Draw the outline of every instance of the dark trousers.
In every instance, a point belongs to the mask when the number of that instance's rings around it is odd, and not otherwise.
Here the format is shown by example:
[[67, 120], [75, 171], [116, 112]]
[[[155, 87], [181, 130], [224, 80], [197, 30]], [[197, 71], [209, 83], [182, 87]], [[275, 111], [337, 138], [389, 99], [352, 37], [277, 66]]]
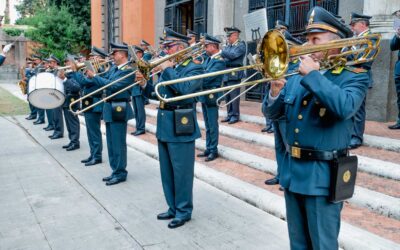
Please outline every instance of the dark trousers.
[[311, 196], [294, 193], [287, 190], [285, 190], [285, 196], [287, 220], [288, 228], [291, 250], [303, 249], [326, 250], [337, 250], [339, 246], [338, 243], [338, 237], [340, 229], [340, 214], [343, 206], [343, 202], [337, 203], [329, 203], [326, 196]]
[[59, 135], [63, 136], [64, 132], [64, 127], [63, 114], [62, 109], [63, 108], [59, 107], [52, 110], [53, 115], [54, 127], [54, 135]]
[[397, 95], [397, 99], [398, 117], [397, 122], [400, 123], [400, 60], [396, 62], [395, 67], [395, 72], [394, 76], [396, 89]]
[[90, 155], [91, 159], [98, 160], [102, 160], [102, 152], [103, 146], [102, 142], [101, 125], [101, 113], [93, 112], [88, 111], [84, 113], [87, 135], [88, 140], [90, 149]]
[[366, 110], [365, 111], [366, 101], [366, 97], [365, 97], [359, 109], [356, 113], [353, 118], [353, 129], [352, 140], [357, 140], [362, 143], [363, 141], [363, 136], [365, 128]]
[[50, 127], [54, 128], [54, 122], [53, 113], [53, 109], [46, 109], [45, 112], [46, 110], [46, 114], [48, 122], [48, 127]]
[[30, 103], [29, 102], [30, 115], [35, 117], [36, 119], [37, 116], [37, 112], [38, 114], [37, 109], [37, 108]]
[[218, 144], [219, 134], [218, 113], [218, 107], [216, 106], [209, 106], [203, 103], [202, 102], [202, 107], [204, 120], [206, 129], [206, 152], [211, 153], [217, 153], [218, 151], [218, 147], [217, 149]]
[[39, 121], [45, 121], [45, 110], [41, 109], [35, 107], [37, 111], [38, 118], [36, 119]]
[[193, 207], [193, 193], [194, 165], [195, 144], [194, 141], [181, 143], [163, 142], [158, 140], [159, 159], [161, 175], [162, 185], [167, 204], [169, 208], [168, 212], [178, 218], [183, 219], [187, 219], [191, 218]]
[[79, 120], [78, 116], [74, 115], [69, 109], [70, 108], [63, 108], [64, 117], [68, 133], [68, 137], [70, 141], [73, 144], [78, 145], [80, 144], [79, 140], [80, 136], [80, 127]]
[[127, 147], [126, 140], [127, 126], [127, 122], [106, 122], [106, 132], [107, 146], [110, 166], [112, 170], [112, 176], [118, 179], [125, 180], [128, 173], [126, 169], [127, 163]]
[[[239, 109], [240, 103], [240, 98], [237, 98], [237, 99], [227, 106], [227, 111], [228, 117], [234, 117], [238, 119], [239, 119], [240, 113], [240, 107]], [[230, 92], [225, 98], [226, 102], [229, 102], [237, 96], [240, 95], [240, 88], [236, 88], [236, 89]], [[228, 81], [224, 83], [226, 84], [224, 85], [229, 86], [241, 83], [240, 82], [240, 80], [236, 81]]]
[[145, 111], [145, 99], [143, 95], [138, 95], [140, 96], [133, 96], [132, 99], [132, 104], [134, 111], [136, 122], [136, 131], [140, 131], [139, 132], [145, 131], [146, 114]]

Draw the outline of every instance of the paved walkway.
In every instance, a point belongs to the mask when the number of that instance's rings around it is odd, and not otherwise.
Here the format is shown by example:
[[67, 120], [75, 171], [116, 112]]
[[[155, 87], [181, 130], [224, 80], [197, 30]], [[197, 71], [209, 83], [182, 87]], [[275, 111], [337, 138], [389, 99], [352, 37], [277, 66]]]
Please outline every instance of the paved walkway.
[[[88, 156], [86, 136], [82, 136], [81, 149], [73, 152], [67, 152], [60, 147], [68, 142], [66, 138], [54, 141], [47, 138], [48, 133], [42, 130], [42, 126], [35, 126], [21, 117], [0, 117], [0, 194], [0, 249], [161, 249], [288, 249], [288, 238], [285, 222], [221, 191], [199, 180], [195, 179], [194, 198], [195, 207], [192, 220], [183, 227], [172, 230], [167, 228], [167, 221], [156, 221], [156, 214], [166, 209], [159, 176], [158, 162], [132, 149], [128, 149], [128, 177], [127, 182], [107, 188], [100, 179], [110, 173], [108, 162], [85, 169], [79, 161]], [[102, 159], [107, 160], [105, 153]]]

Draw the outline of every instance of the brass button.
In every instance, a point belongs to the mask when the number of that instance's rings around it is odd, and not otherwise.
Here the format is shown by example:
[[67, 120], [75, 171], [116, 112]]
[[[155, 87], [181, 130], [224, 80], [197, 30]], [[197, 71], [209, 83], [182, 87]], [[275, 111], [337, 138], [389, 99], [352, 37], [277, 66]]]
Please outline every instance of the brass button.
[[298, 146], [296, 145], [298, 145], [300, 144], [296, 141], [295, 140], [294, 145]]
[[305, 107], [308, 103], [307, 100], [303, 100], [303, 104]]
[[295, 131], [295, 133], [299, 133], [299, 129], [297, 128], [293, 131]]
[[303, 118], [303, 117], [300, 113], [298, 116], [299, 121], [300, 120], [304, 119]]

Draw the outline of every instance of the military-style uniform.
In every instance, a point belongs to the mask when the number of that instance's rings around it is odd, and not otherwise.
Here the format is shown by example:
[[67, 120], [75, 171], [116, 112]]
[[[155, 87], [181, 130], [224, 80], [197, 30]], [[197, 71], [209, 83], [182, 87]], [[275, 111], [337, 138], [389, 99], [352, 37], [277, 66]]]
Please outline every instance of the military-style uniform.
[[[338, 249], [338, 237], [340, 226], [340, 213], [344, 202], [330, 203], [327, 197], [329, 193], [332, 161], [337, 157], [342, 157], [348, 154], [347, 148], [351, 137], [352, 118], [365, 97], [369, 82], [367, 71], [361, 68], [347, 67], [327, 71], [321, 73], [315, 70], [304, 76], [298, 75], [291, 77], [276, 98], [269, 96], [267, 112], [272, 119], [279, 123], [279, 128], [285, 128], [284, 138], [285, 152], [281, 158], [277, 152], [277, 159], [280, 173], [279, 182], [285, 189], [285, 196], [288, 227], [291, 249]], [[334, 29], [341, 38], [351, 37], [351, 31], [330, 13], [321, 7], [314, 7], [308, 15], [309, 22], [306, 29], [308, 33], [325, 31]], [[314, 152], [310, 157], [308, 152]]]
[[[68, 151], [79, 148], [80, 147], [80, 143], [79, 139], [80, 135], [80, 129], [79, 118], [70, 111], [69, 108], [70, 103], [80, 98], [79, 94], [80, 90], [79, 83], [71, 76], [67, 75], [64, 84], [65, 93], [66, 97], [65, 101], [63, 105], [63, 111], [66, 125], [68, 133], [68, 137], [70, 141], [67, 148]], [[79, 104], [74, 104], [73, 110], [75, 111], [79, 109]]]
[[[200, 95], [199, 99], [202, 104], [202, 108], [203, 114], [206, 130], [206, 149], [203, 155], [208, 157], [210, 156], [214, 157], [218, 156], [218, 140], [219, 136], [218, 111], [218, 107], [216, 101], [221, 95], [219, 91], [218, 93], [201, 96]], [[205, 73], [209, 73], [219, 71], [226, 69], [226, 65], [224, 60], [220, 55], [216, 54], [211, 56], [207, 58], [203, 64], [202, 64], [205, 70]], [[203, 90], [215, 89], [221, 86], [223, 78], [223, 74], [219, 76], [211, 77], [203, 79], [203, 84], [202, 86]], [[221, 42], [217, 39], [205, 33], [205, 40], [206, 44], [211, 43], [219, 44]]]
[[[35, 73], [33, 68], [25, 68], [26, 85], [26, 92], [28, 95], [29, 91], [29, 81], [31, 78]], [[30, 111], [31, 111], [29, 115], [26, 119], [28, 120], [32, 120], [37, 118], [37, 108], [30, 103], [28, 98], [28, 103]]]
[[[64, 128], [63, 111], [62, 106], [55, 108], [50, 111], [49, 110], [50, 116], [54, 117], [53, 118], [54, 131], [53, 135], [49, 136], [51, 139], [55, 139], [62, 138], [64, 134]], [[60, 60], [54, 56], [52, 55], [51, 55], [48, 60], [53, 60], [57, 62], [57, 64], [60, 64]], [[57, 69], [56, 71], [55, 69], [51, 71], [55, 73], [53, 74], [57, 74]]]
[[388, 128], [395, 129], [400, 129], [400, 38], [399, 36], [395, 34], [391, 41], [390, 46], [391, 50], [394, 51], [399, 50], [398, 55], [398, 60], [395, 65], [395, 69], [394, 74], [395, 83], [397, 95], [397, 100], [398, 116], [396, 124], [393, 125]]
[[[127, 121], [133, 118], [133, 112], [129, 103], [131, 94], [130, 91], [125, 91], [110, 99], [104, 104], [103, 111], [103, 119], [106, 124], [106, 135], [109, 160], [112, 171], [111, 178], [106, 184], [115, 181], [113, 184], [126, 180], [128, 172], [126, 171], [127, 161], [127, 146], [126, 141], [127, 125]], [[115, 66], [110, 69], [108, 74], [104, 77], [100, 76], [96, 76], [92, 79], [95, 85], [102, 87], [124, 76], [133, 72], [131, 67], [127, 66], [120, 67]], [[106, 97], [126, 87], [134, 82], [136, 76], [132, 75], [114, 84], [106, 89], [105, 91]], [[127, 46], [111, 43], [111, 48], [113, 51], [118, 50], [128, 51]]]
[[[133, 106], [136, 123], [136, 131], [132, 134], [137, 135], [144, 134], [145, 132], [146, 113], [145, 112], [145, 98], [142, 93], [142, 88], [138, 85], [136, 85], [132, 87], [132, 106]], [[136, 50], [140, 51], [145, 55], [146, 53], [140, 48], [136, 46]], [[144, 55], [142, 58], [144, 61], [148, 61], [148, 56], [146, 60]], [[150, 55], [150, 60], [151, 58], [151, 53]]]
[[[35, 107], [37, 111], [37, 119], [34, 123], [35, 125], [37, 124], [41, 124], [45, 123], [45, 110]], [[33, 73], [31, 77], [32, 77], [38, 74], [39, 73], [44, 72], [45, 70], [43, 66], [39, 64], [34, 69]], [[36, 55], [31, 56], [34, 58], [39, 58], [40, 60], [40, 57]], [[29, 84], [28, 85], [29, 87]], [[28, 90], [29, 92], [29, 89]]]
[[[193, 195], [192, 197], [194, 173], [195, 140], [201, 136], [197, 122], [195, 106], [195, 99], [192, 98], [176, 102], [167, 103], [160, 102], [157, 117], [157, 127], [156, 136], [158, 140], [158, 146], [160, 166], [162, 185], [167, 204], [169, 208], [167, 213], [172, 216], [177, 220], [186, 221], [191, 219], [193, 207]], [[197, 75], [204, 73], [203, 65], [193, 63], [191, 58], [175, 68], [167, 68], [162, 72], [159, 82]], [[193, 80], [160, 88], [160, 95], [168, 97], [173, 97], [196, 92], [201, 89], [202, 80]], [[188, 38], [167, 28], [166, 31], [166, 43], [169, 36], [178, 38], [187, 42]], [[148, 83], [144, 89], [144, 94], [150, 98], [154, 98], [153, 94], [154, 86]]]
[[[246, 50], [246, 46], [244, 41], [237, 40], [235, 43], [227, 45], [222, 51], [221, 55], [225, 60], [227, 69], [232, 68], [243, 66], [243, 61], [245, 56]], [[227, 117], [226, 121], [233, 123], [238, 121], [240, 116], [240, 111], [239, 107], [240, 103], [240, 98], [238, 98], [227, 106]], [[224, 75], [224, 85], [227, 86], [238, 84], [244, 77], [244, 71], [239, 71]], [[240, 94], [240, 88], [237, 88], [229, 93], [226, 97], [226, 102], [228, 102]], [[232, 32], [240, 32], [240, 30], [234, 27], [228, 27], [224, 29], [229, 35], [231, 31]]]

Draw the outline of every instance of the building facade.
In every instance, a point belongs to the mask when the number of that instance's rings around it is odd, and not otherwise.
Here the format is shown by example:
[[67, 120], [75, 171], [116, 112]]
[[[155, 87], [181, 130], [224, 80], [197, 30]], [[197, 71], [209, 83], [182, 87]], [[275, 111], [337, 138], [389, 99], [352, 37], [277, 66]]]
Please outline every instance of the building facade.
[[[389, 42], [394, 33], [392, 13], [400, 8], [400, 0], [380, 0], [378, 5], [375, 0], [114, 0], [92, 0], [92, 43], [97, 46], [107, 48], [110, 41], [125, 42], [129, 44], [137, 44], [142, 38], [156, 46], [159, 40], [163, 35], [163, 28], [169, 27], [184, 34], [188, 28], [200, 33], [206, 32], [215, 36], [224, 36], [224, 27], [233, 25], [244, 31], [245, 27], [243, 16], [254, 11], [265, 8], [266, 12], [268, 27], [273, 28], [276, 20], [283, 20], [290, 25], [289, 30], [295, 35], [300, 37], [305, 28], [307, 11], [314, 6], [321, 6], [335, 14], [341, 16], [349, 24], [351, 12], [362, 13], [372, 15], [371, 28], [373, 32], [380, 32], [383, 36], [381, 51], [373, 66], [373, 74], [375, 85], [368, 93], [367, 104], [367, 119], [381, 121], [394, 120], [396, 113], [396, 98], [393, 75], [394, 71], [394, 64], [397, 58], [395, 53], [390, 52]], [[265, 87], [261, 85], [253, 90], [248, 92], [244, 98], [254, 101], [261, 101], [265, 92]], [[257, 41], [247, 41], [248, 53], [255, 53]], [[245, 39], [243, 31], [241, 39]]]

